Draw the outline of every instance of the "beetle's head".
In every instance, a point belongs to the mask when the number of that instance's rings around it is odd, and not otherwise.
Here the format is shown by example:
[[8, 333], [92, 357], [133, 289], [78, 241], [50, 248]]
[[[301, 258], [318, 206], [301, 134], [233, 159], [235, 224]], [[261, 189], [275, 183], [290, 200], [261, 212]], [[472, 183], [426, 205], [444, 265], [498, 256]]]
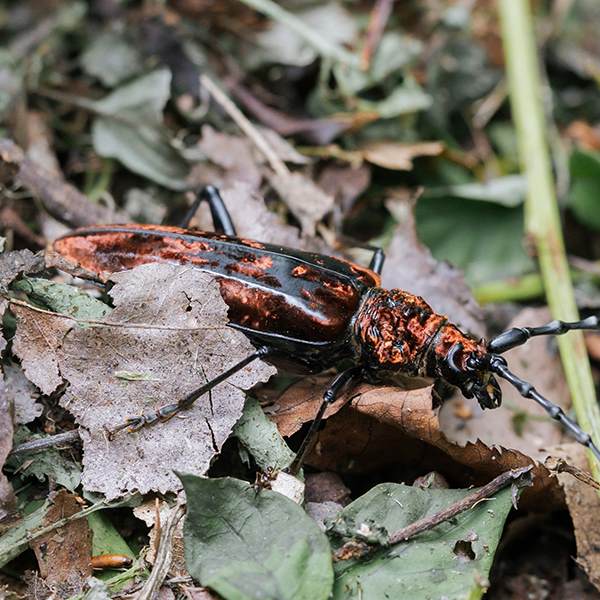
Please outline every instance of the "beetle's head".
[[475, 397], [482, 408], [495, 408], [501, 405], [502, 393], [499, 385], [490, 368], [490, 356], [483, 341], [478, 341], [462, 333], [458, 328], [451, 324], [446, 324], [439, 334], [433, 349], [434, 357], [435, 375], [441, 376], [449, 383], [459, 388], [466, 398]]

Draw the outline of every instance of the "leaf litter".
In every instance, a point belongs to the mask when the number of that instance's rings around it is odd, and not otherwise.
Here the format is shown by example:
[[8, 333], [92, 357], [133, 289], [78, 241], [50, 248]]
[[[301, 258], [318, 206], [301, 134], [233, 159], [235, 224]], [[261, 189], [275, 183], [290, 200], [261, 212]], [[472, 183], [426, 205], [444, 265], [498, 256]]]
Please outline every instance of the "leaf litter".
[[[141, 266], [131, 271], [111, 275], [116, 285], [110, 290], [115, 307], [105, 320], [117, 326], [73, 329], [65, 338], [59, 352], [60, 369], [69, 386], [60, 402], [84, 428], [83, 484], [86, 488], [101, 492], [110, 500], [129, 492], [172, 491], [180, 488], [174, 471], [205, 473], [242, 413], [245, 389], [269, 378], [275, 369], [262, 364], [253, 363], [209, 394], [197, 400], [192, 408], [167, 422], [132, 434], [122, 433], [109, 442], [104, 428], [112, 428], [127, 419], [177, 401], [254, 351], [246, 337], [227, 327], [227, 308], [212, 277], [193, 269], [163, 264]], [[146, 374], [148, 379], [124, 380], [116, 376], [119, 371]], [[146, 324], [148, 328], [130, 328], [132, 324]]]

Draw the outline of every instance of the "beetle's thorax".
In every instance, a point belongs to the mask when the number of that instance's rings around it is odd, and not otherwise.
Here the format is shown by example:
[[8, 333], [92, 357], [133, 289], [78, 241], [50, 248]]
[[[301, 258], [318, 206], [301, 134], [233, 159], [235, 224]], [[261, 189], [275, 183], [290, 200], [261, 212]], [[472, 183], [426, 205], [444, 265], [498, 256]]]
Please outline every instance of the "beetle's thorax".
[[387, 290], [373, 287], [365, 296], [353, 322], [353, 335], [356, 351], [361, 361], [370, 371], [396, 372], [421, 376], [450, 378], [444, 367], [448, 352], [459, 343], [460, 354], [457, 358], [460, 365], [473, 353], [479, 353], [483, 348], [480, 343], [461, 332], [456, 326], [448, 322], [446, 317], [437, 313], [420, 297], [398, 289]]

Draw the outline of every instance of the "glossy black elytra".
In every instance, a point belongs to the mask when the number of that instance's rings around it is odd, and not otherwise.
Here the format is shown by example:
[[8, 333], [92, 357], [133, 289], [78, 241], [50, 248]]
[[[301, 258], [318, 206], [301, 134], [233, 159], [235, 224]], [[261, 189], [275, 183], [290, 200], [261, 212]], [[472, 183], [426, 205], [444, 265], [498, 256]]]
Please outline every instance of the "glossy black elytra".
[[[351, 365], [337, 375], [324, 393], [323, 401], [291, 467], [292, 472], [298, 472], [310, 447], [328, 405], [333, 402], [344, 387], [362, 378], [393, 381], [395, 376], [422, 376], [441, 379], [459, 388], [466, 397], [476, 397], [483, 408], [494, 408], [501, 404], [501, 391], [494, 375], [500, 376], [513, 385], [521, 395], [538, 403], [600, 461], [600, 451], [589, 436], [557, 406], [540, 394], [533, 386], [510, 371], [501, 353], [523, 344], [533, 336], [562, 334], [575, 329], [600, 329], [596, 316], [572, 323], [554, 321], [541, 327], [513, 328], [488, 341], [474, 339], [434, 311], [422, 298], [401, 290], [386, 290], [379, 287], [384, 253], [375, 248], [369, 269], [339, 258], [285, 248], [237, 237], [230, 217], [216, 187], [208, 186], [199, 193], [181, 227], [150, 225], [106, 225], [79, 229], [57, 240], [53, 248], [69, 261], [97, 274], [128, 269], [144, 263], [165, 261], [191, 265], [215, 275], [223, 297], [229, 308], [230, 325], [244, 333], [256, 347], [256, 351], [176, 403], [165, 406], [152, 413], [132, 418], [115, 430], [126, 428], [132, 431], [171, 417], [254, 360], [264, 358], [277, 364], [283, 359], [304, 364], [316, 372], [347, 362]], [[216, 232], [203, 232], [186, 228], [201, 201], [208, 201]]]

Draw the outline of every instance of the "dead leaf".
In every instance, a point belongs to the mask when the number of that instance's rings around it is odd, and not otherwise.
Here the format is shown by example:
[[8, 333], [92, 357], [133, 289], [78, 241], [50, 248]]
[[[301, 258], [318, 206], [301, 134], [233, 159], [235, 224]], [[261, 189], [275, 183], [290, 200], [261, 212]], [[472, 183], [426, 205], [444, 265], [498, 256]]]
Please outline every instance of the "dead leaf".
[[[568, 509], [573, 523], [577, 546], [577, 562], [585, 571], [593, 585], [600, 590], [600, 524], [597, 519], [600, 509], [600, 498], [596, 489], [586, 485], [568, 473], [562, 473], [557, 475], [560, 483], [564, 490]], [[586, 451], [581, 445], [573, 443], [561, 446], [562, 451], [554, 452], [564, 457], [571, 465], [586, 471], [589, 469], [589, 465]]]
[[42, 414], [43, 407], [37, 402], [39, 394], [32, 383], [26, 378], [22, 370], [15, 363], [3, 364], [4, 375], [3, 394], [11, 403], [14, 409], [14, 421], [15, 425], [19, 425], [29, 423]]
[[258, 190], [262, 179], [262, 173], [252, 151], [252, 143], [247, 138], [218, 132], [208, 125], [204, 125], [202, 129], [202, 137], [197, 147], [211, 162], [226, 170], [226, 181], [239, 181], [247, 184], [253, 190]]
[[[547, 449], [559, 443], [565, 434], [558, 424], [548, 417], [546, 412], [533, 401], [523, 398], [514, 387], [500, 379], [503, 398], [502, 406], [493, 410], [482, 410], [476, 401], [464, 398], [459, 392], [445, 403], [440, 412], [441, 429], [449, 439], [462, 445], [479, 440], [489, 445], [496, 444], [518, 450], [543, 463], [548, 454]], [[549, 396], [552, 401], [567, 409], [569, 405], [569, 393], [557, 351], [552, 348], [553, 342], [547, 336], [530, 339], [527, 344], [507, 352], [505, 356], [511, 369], [535, 386], [540, 392]], [[508, 327], [533, 326], [541, 325], [552, 320], [547, 308], [538, 309], [528, 308], [519, 313]], [[467, 420], [456, 418], [455, 412], [457, 404], [468, 407], [473, 416]]]
[[[12, 448], [14, 428], [13, 421], [12, 406], [10, 400], [6, 394], [1, 394], [0, 397], [0, 523], [16, 510], [16, 499], [11, 484], [1, 470], [4, 464], [6, 459]], [[0, 372], [0, 384], [3, 375]]]
[[332, 472], [322, 472], [320, 473], [310, 473], [306, 475], [305, 500], [308, 502], [320, 503], [330, 501], [338, 504], [344, 506], [349, 503], [351, 498], [350, 489], [346, 487], [339, 475]]
[[398, 223], [396, 230], [387, 251], [386, 260], [383, 267], [382, 282], [384, 288], [399, 288], [423, 297], [437, 312], [447, 315], [450, 320], [476, 336], [484, 336], [483, 316], [461, 272], [446, 262], [440, 262], [433, 258], [429, 250], [417, 238], [413, 208], [415, 200], [404, 191], [399, 197], [386, 203], [386, 205]]
[[[127, 419], [176, 401], [255, 350], [244, 335], [227, 326], [227, 308], [212, 277], [192, 268], [166, 264], [150, 264], [110, 276], [116, 283], [111, 292], [116, 308], [105, 319], [117, 323], [145, 323], [149, 328], [103, 327], [72, 330], [66, 337], [60, 352], [59, 368], [70, 385], [60, 402], [87, 431], [82, 431], [84, 446], [84, 488], [103, 492], [110, 500], [127, 492], [172, 491], [180, 489], [181, 485], [173, 471], [205, 473], [242, 413], [245, 389], [269, 378], [275, 369], [258, 362], [252, 363], [197, 402], [180, 416], [132, 434], [123, 432], [110, 441], [105, 438], [104, 427], [112, 428]], [[133, 379], [121, 379], [116, 374], [123, 371], [142, 375]], [[152, 326], [178, 328], [182, 329], [152, 329]]]
[[[221, 191], [224, 202], [230, 214], [239, 236], [246, 238], [293, 248], [297, 248], [314, 252], [327, 252], [325, 244], [320, 239], [302, 235], [296, 227], [285, 224], [279, 216], [267, 208], [263, 199], [246, 184], [235, 182], [229, 187], [225, 188]], [[213, 229], [209, 208], [204, 203], [199, 209], [193, 224], [201, 229], [209, 231]], [[250, 213], [252, 219], [247, 218]]]
[[33, 195], [41, 200], [48, 212], [60, 220], [68, 223], [73, 226], [79, 226], [102, 223], [127, 222], [127, 216], [119, 212], [91, 202], [72, 185], [68, 183], [54, 173], [48, 171], [30, 158], [25, 156], [22, 150], [11, 140], [5, 138], [0, 140], [0, 180], [7, 181], [13, 178]]
[[584, 149], [595, 151], [600, 150], [600, 128], [597, 126], [592, 126], [584, 121], [582, 120], [575, 120], [569, 124], [569, 125], [563, 132], [564, 136], [578, 143]]
[[[139, 506], [133, 509], [134, 515], [145, 523], [150, 528], [149, 537], [149, 548], [148, 552], [145, 556], [145, 560], [152, 565], [154, 564], [158, 547], [160, 540], [160, 528], [156, 529], [156, 497], [146, 501]], [[177, 525], [172, 540], [172, 561], [169, 571], [174, 577], [189, 576], [186, 566], [184, 549], [183, 530], [184, 521], [182, 518]], [[160, 501], [158, 510], [160, 523], [165, 523], [174, 508], [164, 501]]]
[[17, 319], [17, 327], [12, 348], [15, 355], [20, 358], [23, 370], [28, 379], [33, 383], [46, 395], [52, 394], [62, 382], [56, 353], [64, 338], [73, 325], [74, 321], [51, 314], [43, 313], [21, 305], [12, 304], [11, 311]]
[[[86, 519], [82, 518], [70, 522], [63, 526], [35, 539], [30, 545], [36, 556], [41, 576], [45, 579], [45, 583], [56, 590], [59, 597], [68, 597], [83, 591], [88, 577], [93, 573], [90, 564], [92, 547], [91, 542], [91, 533]], [[81, 511], [81, 505], [76, 495], [62, 490], [50, 496], [51, 505], [44, 518], [42, 526], [51, 525], [63, 518], [71, 516]]]
[[430, 142], [405, 143], [390, 141], [377, 141], [366, 144], [359, 149], [365, 160], [371, 163], [384, 168], [394, 170], [411, 170], [413, 167], [413, 159], [418, 157], [427, 156], [437, 156], [443, 152], [445, 146], [440, 142], [436, 141]]
[[299, 222], [303, 230], [307, 235], [314, 236], [316, 223], [332, 210], [334, 202], [333, 197], [325, 192], [303, 173], [299, 172], [293, 172], [288, 174], [274, 174], [269, 176], [270, 183]]
[[[458, 486], [480, 485], [507, 470], [535, 463], [531, 458], [516, 450], [488, 446], [479, 441], [460, 446], [449, 440], [440, 429], [437, 411], [433, 409], [431, 386], [408, 390], [395, 387], [379, 387], [365, 383], [347, 392], [335, 403], [311, 453], [307, 460], [308, 464], [320, 470], [342, 473], [364, 473], [392, 467], [419, 474], [434, 470], [442, 473]], [[272, 417], [283, 435], [289, 435], [314, 417], [327, 381], [324, 377], [320, 386], [313, 380], [303, 380], [287, 390], [274, 404]], [[536, 463], [534, 470], [534, 487], [527, 490], [524, 497], [525, 503], [544, 497], [545, 508], [561, 504], [562, 496], [547, 468]]]
[[356, 199], [366, 190], [370, 183], [371, 179], [371, 169], [365, 165], [357, 167], [347, 166], [340, 166], [335, 165], [328, 165], [321, 171], [318, 181], [320, 187], [328, 194], [334, 197], [336, 201], [342, 207], [342, 213], [345, 213], [353, 204]]
[[196, 587], [192, 587], [184, 586], [183, 591], [186, 597], [190, 600], [218, 600], [218, 597], [212, 593], [206, 588]]
[[35, 254], [27, 249], [0, 254], [0, 291], [5, 290], [10, 284], [14, 280], [21, 275], [35, 273], [42, 271], [45, 267], [44, 257], [40, 254]]

